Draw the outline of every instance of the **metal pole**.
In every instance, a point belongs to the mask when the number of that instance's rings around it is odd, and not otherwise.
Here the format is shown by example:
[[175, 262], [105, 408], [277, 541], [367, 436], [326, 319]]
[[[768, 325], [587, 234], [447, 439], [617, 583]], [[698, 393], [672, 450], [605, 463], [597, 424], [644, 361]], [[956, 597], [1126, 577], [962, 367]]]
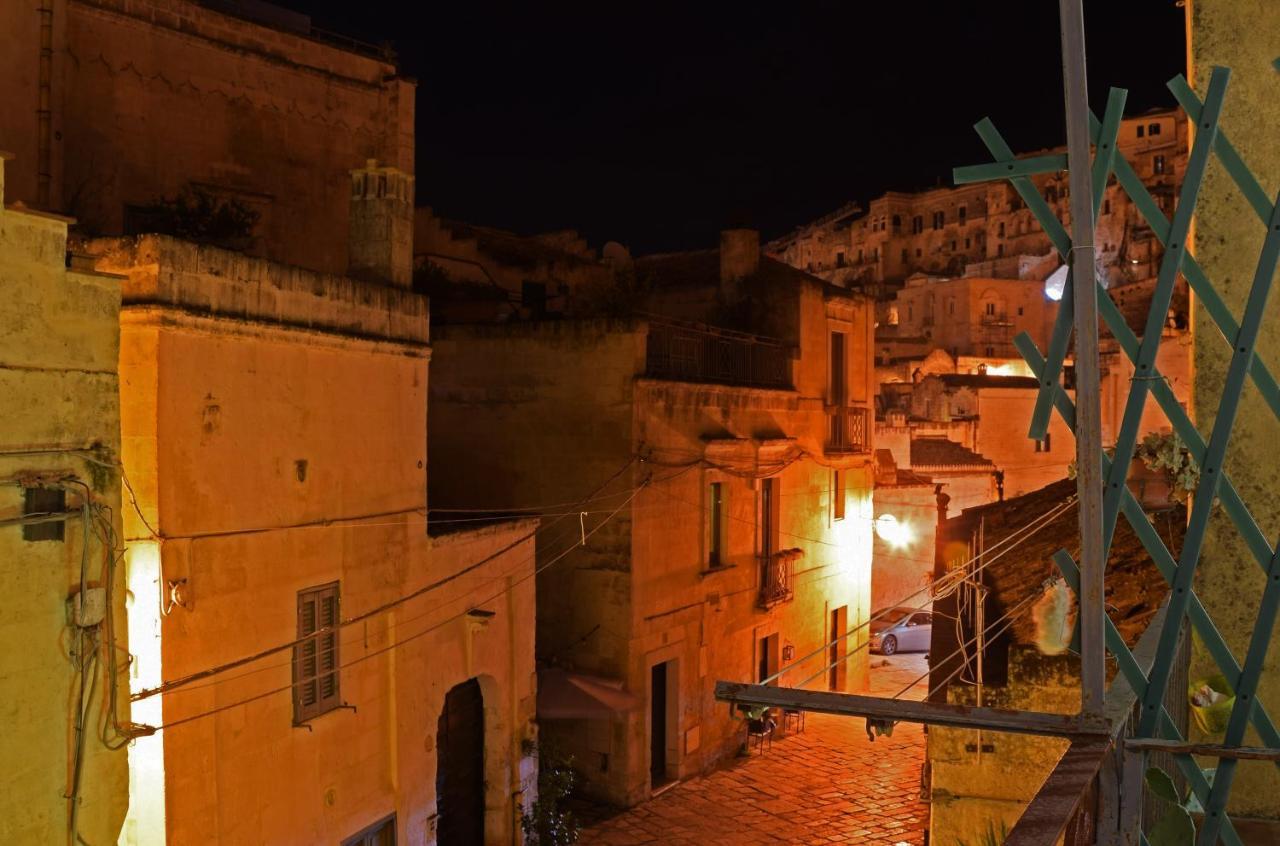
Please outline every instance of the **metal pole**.
[[1076, 335], [1075, 354], [1077, 420], [1076, 435], [1081, 542], [1081, 589], [1079, 597], [1081, 634], [1082, 712], [1086, 717], [1102, 717], [1104, 690], [1104, 582], [1101, 455], [1101, 424], [1099, 394], [1098, 317], [1093, 233], [1094, 228], [1090, 160], [1089, 115], [1082, 0], [1060, 0], [1060, 13], [1071, 203], [1072, 247], [1069, 261], [1073, 278]]

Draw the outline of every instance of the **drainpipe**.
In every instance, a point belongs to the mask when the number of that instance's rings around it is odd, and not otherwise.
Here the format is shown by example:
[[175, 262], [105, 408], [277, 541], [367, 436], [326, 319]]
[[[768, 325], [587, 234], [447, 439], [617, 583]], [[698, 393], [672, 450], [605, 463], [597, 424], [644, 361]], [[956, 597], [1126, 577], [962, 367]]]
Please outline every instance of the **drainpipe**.
[[41, 0], [38, 12], [40, 23], [40, 40], [38, 73], [37, 144], [37, 206], [46, 210], [51, 207], [52, 155], [51, 103], [53, 43], [53, 0]]

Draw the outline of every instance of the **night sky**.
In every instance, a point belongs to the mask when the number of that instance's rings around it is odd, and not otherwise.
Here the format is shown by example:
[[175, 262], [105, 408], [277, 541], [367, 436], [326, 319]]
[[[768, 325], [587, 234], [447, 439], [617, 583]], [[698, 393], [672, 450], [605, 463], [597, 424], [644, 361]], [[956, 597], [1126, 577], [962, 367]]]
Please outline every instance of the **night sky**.
[[[376, 43], [390, 41], [399, 54], [402, 72], [417, 79], [417, 178], [419, 201], [444, 216], [526, 233], [574, 227], [595, 246], [617, 239], [638, 253], [714, 246], [720, 228], [748, 225], [773, 238], [852, 199], [865, 201], [886, 190], [927, 188], [947, 180], [951, 166], [987, 160], [971, 125], [989, 114], [1018, 151], [1064, 144], [1057, 4], [1054, 0], [776, 3], [582, 4], [451, 2], [407, 6], [400, 0], [277, 0], [277, 4], [313, 15], [313, 25]], [[1085, 0], [1092, 102], [1099, 111], [1109, 84], [1129, 88], [1129, 111], [1173, 104], [1163, 81], [1185, 69], [1184, 11], [1172, 0]]]

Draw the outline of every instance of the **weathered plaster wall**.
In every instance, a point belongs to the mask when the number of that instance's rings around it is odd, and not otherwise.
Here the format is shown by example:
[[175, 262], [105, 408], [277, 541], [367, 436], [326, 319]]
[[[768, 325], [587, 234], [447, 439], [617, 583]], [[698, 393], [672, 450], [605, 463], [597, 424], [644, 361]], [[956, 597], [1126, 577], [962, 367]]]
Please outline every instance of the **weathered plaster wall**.
[[[486, 717], [486, 844], [508, 844], [517, 823], [519, 797], [535, 771], [519, 745], [532, 737], [533, 647], [520, 637], [534, 619], [532, 522], [430, 536], [426, 535], [427, 303], [411, 293], [162, 239], [145, 239], [106, 250], [100, 263], [127, 272], [120, 361], [125, 418], [125, 465], [136, 472], [142, 508], [157, 531], [161, 582], [183, 580], [183, 601], [159, 621], [162, 676], [168, 680], [297, 637], [297, 591], [338, 581], [343, 618], [358, 615], [501, 551], [511, 549], [444, 587], [340, 632], [342, 708], [319, 715], [306, 728], [293, 726], [288, 650], [207, 683], [164, 695], [165, 722], [233, 706], [163, 731], [163, 827], [170, 843], [338, 842], [395, 811], [398, 843], [434, 843], [437, 720], [447, 691], [470, 678], [480, 678]], [[464, 615], [471, 607], [497, 612], [486, 620]]]
[[[1280, 178], [1280, 149], [1274, 141], [1280, 122], [1280, 79], [1272, 62], [1280, 55], [1280, 6], [1261, 1], [1195, 0], [1189, 3], [1189, 47], [1192, 81], [1203, 98], [1212, 66], [1230, 66], [1232, 75], [1221, 126], [1270, 195]], [[1195, 241], [1196, 256], [1234, 313], [1240, 314], [1250, 286], [1265, 229], [1216, 159], [1209, 167], [1197, 210]], [[1264, 581], [1261, 571], [1226, 518], [1212, 520], [1195, 584], [1204, 604], [1239, 659], [1243, 660]], [[1276, 495], [1276, 479], [1280, 477], [1280, 459], [1275, 448], [1280, 427], [1255, 390], [1246, 388], [1225, 466], [1266, 537], [1275, 538], [1280, 527], [1280, 500]], [[1207, 434], [1216, 414], [1230, 351], [1202, 308], [1194, 309], [1194, 411], [1198, 427]], [[1280, 772], [1263, 762], [1241, 762], [1233, 789], [1231, 812], [1280, 819]], [[1274, 715], [1280, 707], [1280, 659], [1273, 648], [1267, 660], [1258, 698]], [[1274, 373], [1280, 361], [1280, 334], [1263, 330], [1256, 351]], [[1197, 640], [1193, 649], [1193, 674], [1210, 668], [1211, 661]], [[1263, 326], [1272, 325], [1280, 313], [1280, 298], [1273, 292]], [[1258, 738], [1250, 732], [1245, 743], [1258, 744]]]
[[[120, 533], [120, 475], [108, 465], [118, 460], [120, 432], [116, 361], [119, 333], [120, 279], [65, 269], [66, 221], [3, 208], [4, 161], [0, 161], [0, 397], [4, 420], [0, 444], [0, 517], [9, 519], [23, 514], [23, 492], [15, 477], [32, 474], [70, 475], [90, 485], [94, 500], [111, 509], [109, 520]], [[69, 782], [77, 679], [65, 651], [70, 641], [65, 602], [78, 588], [86, 540], [79, 519], [66, 522], [64, 541], [24, 541], [21, 526], [0, 527], [0, 703], [0, 716], [8, 728], [6, 766], [0, 781], [0, 841], [11, 843], [58, 843], [67, 841]], [[127, 753], [107, 750], [95, 734], [86, 740], [78, 828], [85, 840], [96, 843], [115, 842], [128, 805]], [[123, 572], [117, 569], [113, 583], [119, 648], [127, 648]], [[104, 585], [103, 546], [94, 534], [88, 542], [90, 586]], [[95, 727], [103, 716], [101, 697], [91, 699], [89, 719]], [[95, 683], [100, 694], [111, 680], [101, 668]], [[68, 507], [77, 508], [82, 498], [68, 493]], [[93, 453], [78, 455], [66, 452], [93, 447]], [[119, 716], [128, 719], [127, 703]]]
[[[928, 755], [932, 778], [931, 785], [930, 843], [983, 843], [990, 824], [998, 835], [1002, 825], [1010, 830], [1068, 746], [1066, 740], [1026, 735], [931, 727], [928, 737]], [[983, 704], [988, 707], [1066, 714], [1078, 713], [1080, 705], [1078, 660], [1072, 656], [1046, 657], [1032, 647], [1023, 646], [1010, 650], [1009, 685], [983, 688]], [[948, 691], [949, 703], [976, 705], [974, 688], [953, 684]]]
[[936, 541], [937, 517], [936, 497], [933, 484], [877, 485], [874, 494], [875, 516], [892, 515], [907, 531], [905, 542], [889, 542], [875, 534], [873, 541], [873, 558], [871, 604], [872, 611], [903, 604], [921, 607], [930, 605], [930, 596], [924, 590], [932, 579]]

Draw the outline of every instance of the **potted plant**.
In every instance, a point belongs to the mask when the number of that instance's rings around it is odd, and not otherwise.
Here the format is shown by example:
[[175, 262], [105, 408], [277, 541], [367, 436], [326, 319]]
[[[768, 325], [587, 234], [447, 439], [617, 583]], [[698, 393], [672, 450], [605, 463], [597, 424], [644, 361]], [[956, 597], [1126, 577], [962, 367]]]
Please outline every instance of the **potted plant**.
[[[1152, 432], [1147, 434], [1136, 447], [1127, 472], [1126, 484], [1147, 513], [1169, 510], [1196, 490], [1200, 475], [1199, 467], [1177, 434]], [[1076, 479], [1077, 465], [1073, 460], [1068, 466], [1068, 477]]]
[[1127, 478], [1129, 489], [1147, 511], [1167, 510], [1196, 490], [1200, 475], [1198, 466], [1179, 437], [1173, 433], [1164, 434], [1153, 432], [1147, 434], [1136, 447]]

